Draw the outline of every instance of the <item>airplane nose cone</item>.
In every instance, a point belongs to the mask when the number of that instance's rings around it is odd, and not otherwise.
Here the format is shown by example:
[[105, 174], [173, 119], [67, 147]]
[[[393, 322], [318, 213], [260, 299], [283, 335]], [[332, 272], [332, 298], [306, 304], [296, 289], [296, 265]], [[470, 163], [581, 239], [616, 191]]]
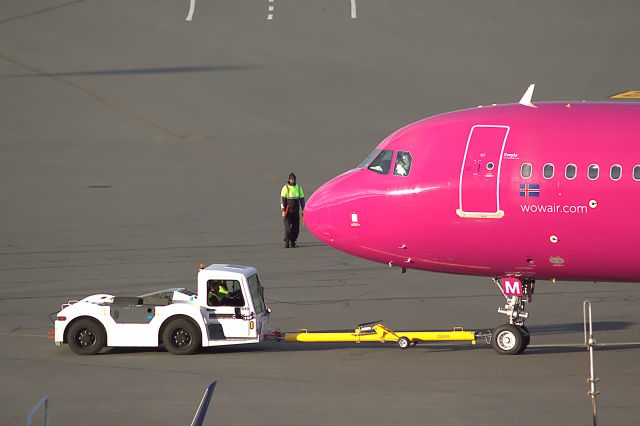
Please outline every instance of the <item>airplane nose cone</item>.
[[304, 214], [304, 222], [306, 227], [320, 240], [325, 243], [330, 244], [333, 238], [332, 231], [332, 227], [330, 213], [330, 209], [326, 202], [326, 197], [328, 197], [328, 192], [325, 184], [311, 196], [305, 205]]
[[327, 244], [336, 247], [336, 242], [344, 242], [346, 235], [344, 227], [346, 205], [353, 195], [350, 182], [353, 175], [358, 170], [352, 170], [341, 175], [326, 183], [317, 190], [309, 199], [306, 204], [304, 211], [304, 220], [307, 227], [318, 239]]

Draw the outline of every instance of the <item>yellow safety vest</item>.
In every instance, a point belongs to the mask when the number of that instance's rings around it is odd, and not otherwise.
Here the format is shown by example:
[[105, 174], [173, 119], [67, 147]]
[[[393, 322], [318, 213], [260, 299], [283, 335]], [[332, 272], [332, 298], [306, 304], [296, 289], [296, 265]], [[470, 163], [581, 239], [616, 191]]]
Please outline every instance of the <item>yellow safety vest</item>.
[[305, 197], [303, 189], [297, 184], [293, 186], [287, 184], [285, 185], [284, 185], [281, 191], [281, 196], [282, 198], [291, 199], [296, 199], [303, 198]]

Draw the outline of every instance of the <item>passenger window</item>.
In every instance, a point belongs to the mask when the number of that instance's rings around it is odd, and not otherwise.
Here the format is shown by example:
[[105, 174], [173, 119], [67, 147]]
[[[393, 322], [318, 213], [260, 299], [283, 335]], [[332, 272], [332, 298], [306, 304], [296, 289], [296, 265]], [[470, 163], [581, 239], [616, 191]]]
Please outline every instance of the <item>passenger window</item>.
[[412, 157], [410, 153], [405, 151], [398, 151], [396, 156], [396, 160], [393, 175], [400, 176], [407, 176], [410, 172]]
[[370, 153], [360, 164], [358, 168], [362, 169], [368, 166], [374, 158], [378, 155], [380, 151], [379, 149], [376, 149]]
[[553, 177], [554, 173], [554, 165], [550, 163], [548, 163], [544, 165], [543, 170], [543, 177], [546, 179], [550, 179]]
[[593, 164], [589, 166], [588, 171], [588, 177], [590, 180], [594, 180], [598, 178], [599, 174], [599, 167], [597, 164]]
[[521, 178], [527, 179], [531, 177], [532, 173], [532, 165], [529, 163], [523, 163], [521, 167]]
[[636, 165], [633, 170], [633, 179], [637, 181], [640, 180], [640, 165]]
[[240, 282], [236, 280], [207, 280], [207, 301], [209, 306], [226, 306], [241, 307], [245, 305]]
[[387, 174], [391, 166], [393, 155], [393, 150], [383, 150], [371, 163], [368, 167], [368, 169], [381, 174]]
[[570, 180], [573, 180], [576, 176], [577, 172], [577, 168], [575, 164], [568, 164], [566, 167], [565, 173], [565, 177]]
[[622, 169], [620, 165], [613, 165], [610, 170], [610, 175], [611, 179], [615, 181], [620, 179], [621, 177]]

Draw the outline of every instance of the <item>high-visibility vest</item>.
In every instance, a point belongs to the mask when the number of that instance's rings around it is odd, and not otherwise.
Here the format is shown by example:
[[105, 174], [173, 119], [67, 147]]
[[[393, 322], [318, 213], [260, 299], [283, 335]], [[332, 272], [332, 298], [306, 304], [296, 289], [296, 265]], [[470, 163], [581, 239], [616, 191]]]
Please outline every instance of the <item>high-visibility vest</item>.
[[218, 292], [211, 291], [208, 297], [215, 296], [219, 303], [223, 300], [228, 296], [229, 292], [226, 287], [225, 285], [219, 285], [219, 289]]
[[281, 191], [281, 197], [288, 199], [297, 199], [305, 197], [303, 189], [298, 184], [294, 185], [285, 184]]

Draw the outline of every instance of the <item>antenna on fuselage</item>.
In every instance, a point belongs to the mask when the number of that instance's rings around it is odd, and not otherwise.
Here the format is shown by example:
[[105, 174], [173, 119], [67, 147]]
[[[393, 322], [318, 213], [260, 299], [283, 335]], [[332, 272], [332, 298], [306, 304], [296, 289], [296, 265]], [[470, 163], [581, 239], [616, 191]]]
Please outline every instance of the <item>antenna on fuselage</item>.
[[532, 102], [532, 98], [535, 86], [535, 84], [530, 84], [530, 85], [524, 94], [519, 102], [521, 104], [528, 107], [537, 108]]

